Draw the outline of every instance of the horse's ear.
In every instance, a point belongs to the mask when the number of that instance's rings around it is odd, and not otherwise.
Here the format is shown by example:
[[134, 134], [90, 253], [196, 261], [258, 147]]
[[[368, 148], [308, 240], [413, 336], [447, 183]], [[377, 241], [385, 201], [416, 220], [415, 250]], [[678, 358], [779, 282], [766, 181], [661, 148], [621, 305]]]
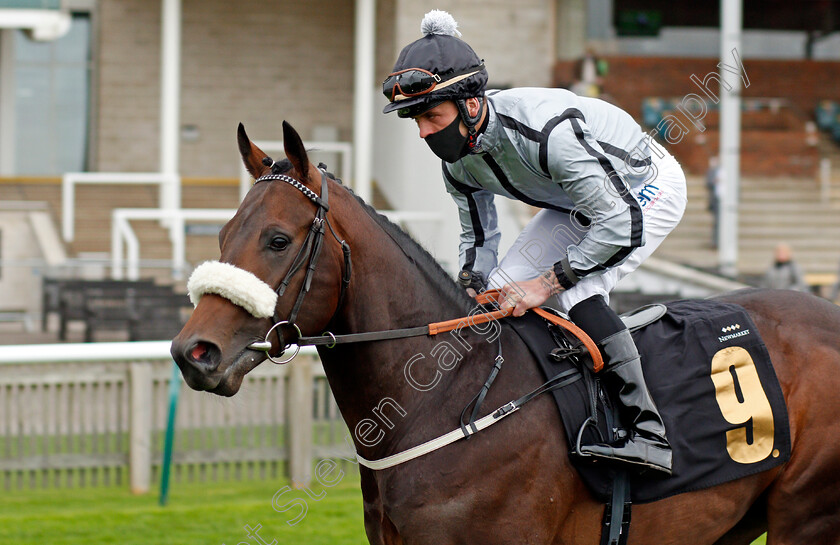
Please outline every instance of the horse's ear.
[[284, 149], [286, 156], [291, 162], [295, 169], [301, 177], [301, 181], [306, 181], [309, 177], [309, 161], [302, 139], [294, 128], [284, 120], [282, 124], [283, 128]]
[[260, 149], [252, 143], [247, 135], [243, 124], [239, 122], [237, 136], [238, 145], [242, 159], [247, 170], [254, 179], [258, 179], [268, 167], [261, 162], [267, 155]]

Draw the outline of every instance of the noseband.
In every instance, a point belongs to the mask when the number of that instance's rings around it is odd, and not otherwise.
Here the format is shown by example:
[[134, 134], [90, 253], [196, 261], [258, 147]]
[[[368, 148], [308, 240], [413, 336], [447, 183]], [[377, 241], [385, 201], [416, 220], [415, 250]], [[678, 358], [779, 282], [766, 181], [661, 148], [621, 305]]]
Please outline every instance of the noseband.
[[[294, 187], [317, 206], [315, 217], [303, 243], [290, 268], [276, 289], [278, 298], [283, 296], [293, 276], [306, 264], [306, 271], [304, 280], [294, 305], [287, 319], [281, 321], [275, 310], [274, 319], [275, 323], [266, 334], [265, 341], [252, 343], [248, 348], [265, 352], [268, 359], [277, 364], [286, 363], [295, 357], [300, 349], [300, 345], [296, 345], [295, 354], [284, 360], [275, 359], [269, 352], [272, 345], [269, 338], [274, 330], [283, 325], [288, 325], [294, 328], [299, 339], [301, 332], [295, 321], [304, 299], [310, 288], [325, 234], [325, 223], [337, 242], [341, 245], [344, 258], [344, 272], [342, 278], [339, 299], [336, 311], [342, 306], [352, 273], [351, 251], [348, 244], [337, 236], [327, 216], [329, 208], [328, 199], [328, 177], [325, 169], [318, 166], [321, 173], [321, 193], [320, 197], [299, 181], [287, 175], [272, 172], [256, 179], [255, 184], [265, 181], [282, 181]], [[262, 161], [273, 168], [275, 163], [267, 157]], [[285, 345], [278, 357], [284, 353], [294, 342]]]

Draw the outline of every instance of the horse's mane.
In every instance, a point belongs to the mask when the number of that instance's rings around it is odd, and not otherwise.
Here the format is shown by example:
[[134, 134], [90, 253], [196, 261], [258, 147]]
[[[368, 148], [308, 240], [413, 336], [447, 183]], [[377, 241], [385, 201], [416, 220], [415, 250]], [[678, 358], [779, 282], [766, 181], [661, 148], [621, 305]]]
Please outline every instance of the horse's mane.
[[364, 210], [394, 241], [402, 250], [416, 265], [426, 277], [433, 281], [443, 294], [462, 304], [466, 310], [475, 305], [475, 301], [468, 296], [465, 290], [458, 285], [424, 247], [399, 226], [377, 211], [351, 190], [347, 188]]
[[[456, 301], [463, 304], [464, 309], [468, 310], [476, 303], [466, 293], [449, 275], [425, 248], [399, 226], [391, 221], [385, 216], [377, 212], [375, 208], [368, 204], [360, 197], [331, 173], [327, 172], [328, 176], [344, 187], [357, 201], [365, 212], [377, 223], [414, 263], [423, 274], [437, 285], [443, 294]], [[285, 173], [293, 169], [291, 162], [286, 158], [274, 164], [278, 173]]]

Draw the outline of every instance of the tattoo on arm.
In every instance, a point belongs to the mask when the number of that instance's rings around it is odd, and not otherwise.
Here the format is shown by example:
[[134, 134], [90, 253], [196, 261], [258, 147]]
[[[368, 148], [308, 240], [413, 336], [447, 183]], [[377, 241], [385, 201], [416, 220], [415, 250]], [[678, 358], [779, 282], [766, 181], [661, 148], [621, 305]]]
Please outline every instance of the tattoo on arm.
[[540, 275], [541, 279], [549, 289], [550, 295], [555, 295], [563, 291], [563, 289], [555, 275], [553, 269], [549, 269]]

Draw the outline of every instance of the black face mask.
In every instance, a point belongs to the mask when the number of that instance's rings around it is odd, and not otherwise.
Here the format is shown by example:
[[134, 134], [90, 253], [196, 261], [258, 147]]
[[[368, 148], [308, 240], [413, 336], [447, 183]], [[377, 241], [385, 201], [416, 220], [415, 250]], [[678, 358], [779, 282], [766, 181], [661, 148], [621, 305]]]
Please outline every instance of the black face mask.
[[461, 117], [456, 115], [455, 119], [447, 127], [424, 138], [426, 142], [435, 155], [448, 163], [454, 163], [468, 154], [469, 150], [468, 141], [468, 136], [461, 135], [460, 128]]

